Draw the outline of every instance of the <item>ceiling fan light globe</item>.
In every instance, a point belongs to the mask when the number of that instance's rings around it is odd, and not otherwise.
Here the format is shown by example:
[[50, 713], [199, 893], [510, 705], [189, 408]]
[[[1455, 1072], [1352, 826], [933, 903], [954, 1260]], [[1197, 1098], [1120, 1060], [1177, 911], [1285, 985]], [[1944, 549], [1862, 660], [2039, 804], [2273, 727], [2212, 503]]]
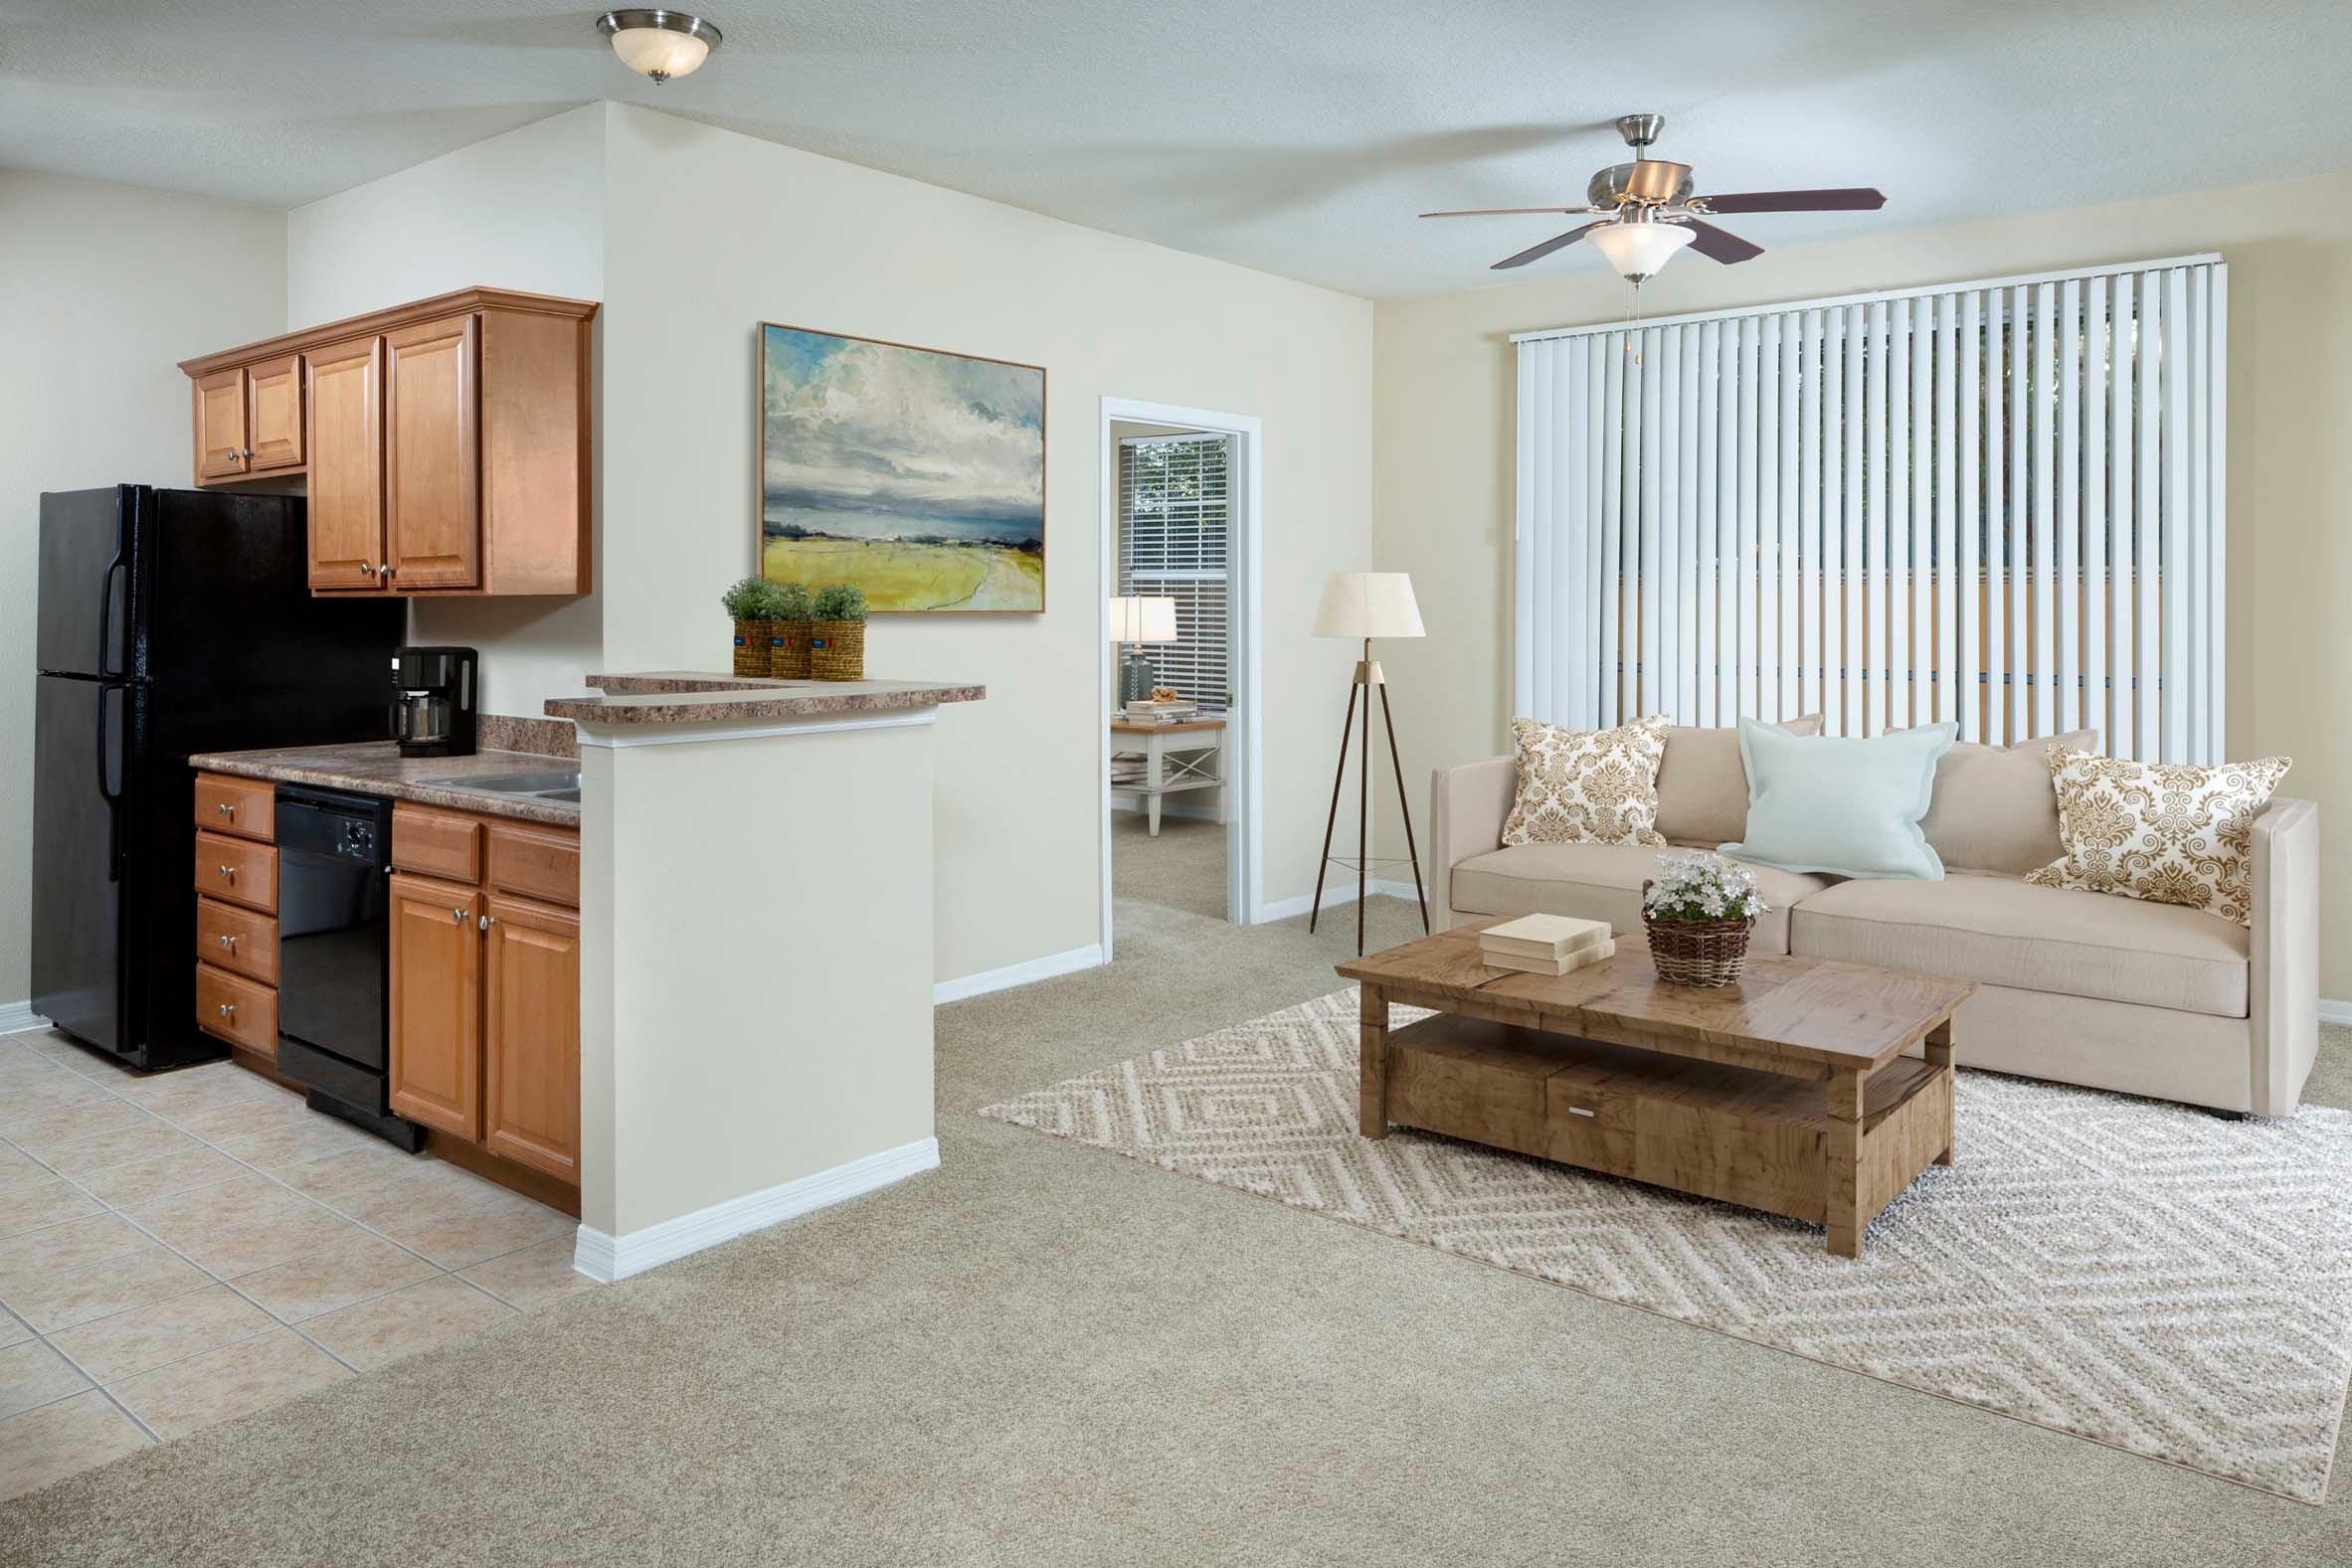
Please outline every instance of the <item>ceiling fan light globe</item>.
[[1611, 224], [1593, 230], [1588, 237], [1621, 275], [1638, 282], [1656, 274], [1678, 251], [1692, 243], [1694, 236], [1690, 229], [1674, 223], [1647, 222]]

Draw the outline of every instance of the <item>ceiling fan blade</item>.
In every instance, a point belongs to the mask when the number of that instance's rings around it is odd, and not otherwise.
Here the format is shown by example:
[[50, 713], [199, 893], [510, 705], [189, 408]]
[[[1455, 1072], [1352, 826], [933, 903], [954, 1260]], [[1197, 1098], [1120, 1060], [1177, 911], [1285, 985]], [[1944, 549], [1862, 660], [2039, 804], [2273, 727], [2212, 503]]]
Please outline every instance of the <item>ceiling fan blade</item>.
[[1825, 189], [1708, 195], [1699, 198], [1712, 214], [1725, 214], [1812, 211], [1873, 211], [1884, 207], [1885, 195], [1874, 188], [1833, 188]]
[[1575, 242], [1592, 229], [1600, 227], [1600, 222], [1594, 222], [1566, 232], [1497, 262], [1489, 269], [1503, 269], [1514, 268], [1541, 259]]
[[1469, 216], [1551, 214], [1568, 214], [1592, 210], [1588, 208], [1551, 206], [1508, 209], [1463, 210], [1428, 212], [1417, 215], [1422, 218], [1443, 218]]
[[1686, 223], [1695, 236], [1690, 247], [1699, 254], [1724, 264], [1740, 262], [1762, 254], [1763, 248], [1701, 220], [1693, 219]]

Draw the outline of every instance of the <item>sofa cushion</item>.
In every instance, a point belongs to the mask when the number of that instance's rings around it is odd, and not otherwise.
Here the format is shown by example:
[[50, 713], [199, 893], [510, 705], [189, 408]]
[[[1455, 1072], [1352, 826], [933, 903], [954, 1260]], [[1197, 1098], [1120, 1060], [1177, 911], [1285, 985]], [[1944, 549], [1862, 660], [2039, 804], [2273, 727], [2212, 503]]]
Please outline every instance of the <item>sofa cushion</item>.
[[[1461, 861], [1452, 872], [1450, 907], [1464, 915], [1513, 916], [1538, 912], [1608, 921], [1617, 935], [1641, 934], [1640, 888], [1657, 875], [1658, 850], [1640, 845], [1535, 844], [1501, 848]], [[1769, 910], [1758, 922], [1751, 941], [1754, 951], [1771, 954], [1788, 953], [1789, 906], [1829, 885], [1825, 878], [1751, 866]]]
[[2021, 742], [2006, 748], [1974, 743], [1956, 743], [1938, 762], [1931, 805], [1919, 828], [1947, 869], [1963, 869], [2021, 876], [2052, 863], [2062, 855], [2057, 799], [2048, 761], [2052, 748], [2095, 752], [2100, 736], [2094, 729]]
[[2247, 927], [2254, 904], [2252, 826], [2292, 762], [2282, 756], [2215, 767], [2151, 764], [2060, 750], [2050, 754], [2065, 852], [2061, 858], [2028, 874], [2028, 882], [2056, 889], [2081, 889], [2132, 899], [2193, 907]]
[[1744, 837], [1722, 847], [1725, 854], [1794, 871], [1854, 877], [1941, 880], [1945, 869], [1917, 825], [1931, 805], [1936, 764], [1955, 739], [1956, 727], [1951, 721], [1868, 738], [1791, 737], [1773, 726], [1742, 718], [1738, 739], [1750, 788], [1750, 805]]
[[1791, 946], [1796, 955], [1970, 979], [2023, 989], [2237, 1018], [2248, 1016], [2249, 934], [2245, 928], [2201, 911], [2032, 885], [2016, 878], [1959, 872], [1940, 882], [1882, 880], [1848, 882], [1807, 898], [1793, 911]]
[[1655, 830], [1656, 783], [1667, 722], [1661, 715], [1602, 730], [1576, 731], [1518, 716], [1511, 721], [1517, 760], [1517, 796], [1500, 835], [1504, 846], [1548, 842], [1584, 842], [1663, 846], [1667, 840]]
[[[1748, 782], [1740, 754], [1736, 727], [1713, 728], [1670, 726], [1665, 733], [1665, 746], [1657, 777], [1656, 829], [1672, 844], [1714, 847], [1743, 836], [1749, 798]], [[1823, 721], [1818, 713], [1781, 722], [1778, 728], [1794, 736], [1818, 735]]]

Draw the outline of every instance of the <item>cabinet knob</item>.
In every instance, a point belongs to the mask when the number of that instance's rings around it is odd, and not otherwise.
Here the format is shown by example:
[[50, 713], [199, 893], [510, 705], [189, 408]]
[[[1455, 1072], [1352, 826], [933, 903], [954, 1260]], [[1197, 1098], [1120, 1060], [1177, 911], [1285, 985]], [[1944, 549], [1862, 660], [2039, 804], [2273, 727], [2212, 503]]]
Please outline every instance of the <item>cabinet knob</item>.
[[236, 1011], [236, 1004], [224, 1002], [218, 1005], [218, 1014], [224, 1018], [233, 1019]]
[[452, 908], [452, 913], [453, 922], [463, 922], [467, 912], [462, 908]]
[[363, 562], [360, 567], [361, 575], [371, 577], [376, 576], [377, 568], [373, 563], [367, 563]]
[[217, 802], [215, 811], [220, 814], [234, 815], [235, 806], [228, 802]]
[[236, 875], [236, 868], [228, 864], [221, 864], [218, 868], [219, 873], [225, 878], [234, 882]]
[[236, 936], [223, 934], [217, 938], [219, 946], [232, 953], [236, 951], [237, 940]]
[[253, 449], [245, 448], [240, 450], [238, 454], [241, 459], [249, 461], [254, 457]]
[[498, 917], [484, 916], [480, 923], [480, 929], [485, 932], [498, 924]]
[[394, 577], [397, 573], [397, 564], [386, 564], [382, 569], [383, 577], [388, 580]]

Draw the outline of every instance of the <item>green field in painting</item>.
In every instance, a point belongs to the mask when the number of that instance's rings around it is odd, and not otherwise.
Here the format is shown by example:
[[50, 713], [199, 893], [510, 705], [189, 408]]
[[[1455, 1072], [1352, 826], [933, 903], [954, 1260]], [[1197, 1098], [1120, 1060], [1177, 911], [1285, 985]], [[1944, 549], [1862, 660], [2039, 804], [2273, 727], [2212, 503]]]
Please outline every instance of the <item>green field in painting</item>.
[[852, 583], [864, 590], [870, 611], [933, 610], [1038, 610], [1042, 609], [1042, 560], [1037, 554], [985, 544], [945, 544], [815, 538], [774, 539], [764, 541], [763, 574], [774, 581], [804, 583], [813, 591], [837, 583]]

